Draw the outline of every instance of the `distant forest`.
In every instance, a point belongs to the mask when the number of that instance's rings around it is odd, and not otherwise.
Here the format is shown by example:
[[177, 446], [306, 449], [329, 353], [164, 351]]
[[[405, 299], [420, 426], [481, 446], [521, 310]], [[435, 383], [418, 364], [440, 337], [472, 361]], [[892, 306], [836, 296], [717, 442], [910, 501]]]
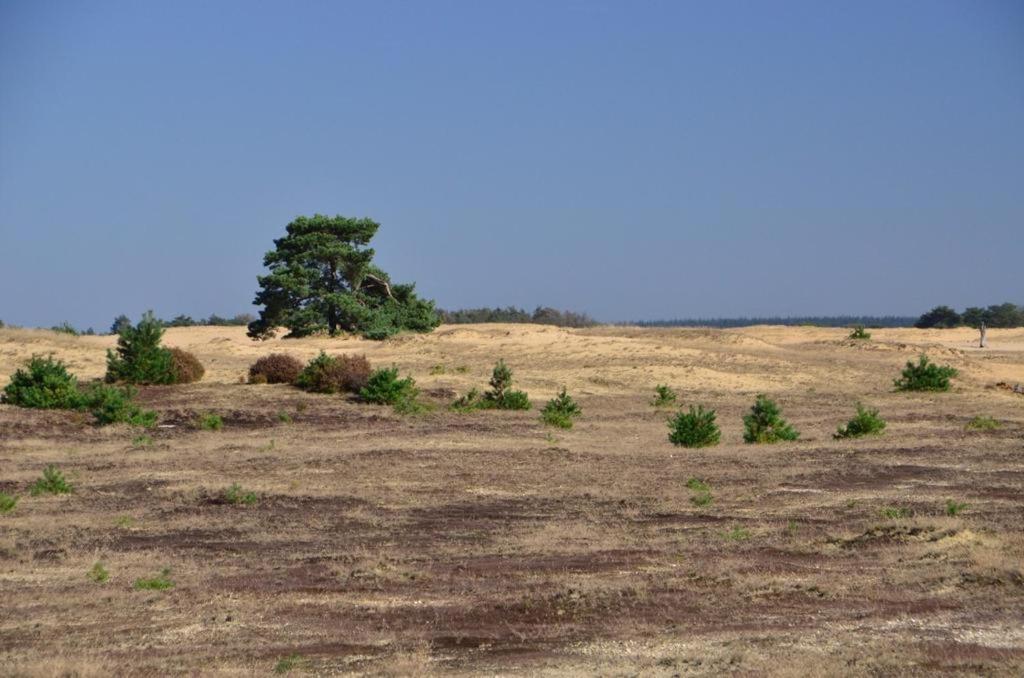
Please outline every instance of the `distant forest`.
[[577, 328], [594, 326], [600, 324], [585, 313], [580, 313], [539, 306], [531, 313], [523, 309], [510, 306], [505, 308], [479, 308], [452, 310], [438, 310], [443, 322], [451, 324], [486, 323], [528, 323]]
[[638, 321], [618, 324], [646, 327], [701, 327], [728, 328], [758, 325], [809, 326], [828, 327], [851, 327], [859, 325], [869, 328], [912, 327], [918, 318], [909, 316], [845, 316], [751, 317], [729, 318], [679, 319]]

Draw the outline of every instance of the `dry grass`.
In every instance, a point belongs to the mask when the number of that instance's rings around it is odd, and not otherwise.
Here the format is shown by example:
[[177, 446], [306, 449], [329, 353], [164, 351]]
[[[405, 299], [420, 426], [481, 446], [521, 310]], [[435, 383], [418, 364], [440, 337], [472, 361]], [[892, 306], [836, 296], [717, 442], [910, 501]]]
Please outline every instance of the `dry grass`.
[[[1024, 457], [1024, 397], [991, 386], [997, 381], [1024, 382], [1024, 330], [989, 330], [990, 348], [975, 349], [972, 331], [873, 330], [871, 342], [846, 340], [847, 330], [763, 327], [729, 331], [479, 325], [442, 327], [431, 335], [402, 337], [378, 344], [355, 339], [248, 342], [241, 327], [168, 329], [165, 342], [195, 353], [208, 370], [199, 384], [141, 389], [139, 400], [173, 427], [153, 430], [151, 445], [132, 444], [138, 433], [123, 427], [95, 428], [74, 413], [29, 411], [0, 405], [0, 491], [21, 496], [16, 509], [0, 517], [0, 675], [269, 674], [281, 659], [298, 655], [296, 672], [414, 675], [477, 673], [676, 675], [732, 672], [813, 675], [949, 672], [1007, 674], [1024, 671]], [[510, 362], [519, 386], [541, 403], [566, 384], [585, 412], [572, 430], [550, 433], [532, 412], [452, 413], [443, 407], [415, 417], [282, 386], [238, 384], [253, 359], [273, 350], [308, 360], [320, 352], [366, 354], [374, 365], [398, 364], [440, 405], [486, 380], [498, 356]], [[102, 376], [108, 337], [72, 337], [45, 331], [0, 330], [0, 383], [30, 354], [53, 352], [83, 378]], [[701, 402], [717, 409], [723, 444], [700, 450], [678, 450], [667, 441], [668, 412], [647, 404], [658, 382], [678, 390], [680, 407]], [[759, 391], [772, 395], [802, 434], [801, 441], [770, 446], [743, 445], [740, 419]], [[950, 394], [894, 394], [891, 380], [920, 350], [962, 371]], [[830, 436], [859, 399], [878, 408], [890, 425], [879, 438], [835, 442]], [[52, 462], [65, 472], [76, 491], [67, 497], [28, 496], [27, 487]], [[219, 492], [236, 482], [260, 495], [255, 506], [225, 505]], [[176, 586], [165, 591], [133, 591], [132, 581], [156, 576], [166, 566]], [[693, 476], [709, 482], [713, 503], [695, 506], [685, 482]], [[963, 425], [980, 413], [1006, 422], [998, 431], [968, 432]], [[205, 412], [223, 416], [222, 431], [200, 431], [193, 422]], [[111, 573], [102, 585], [85, 576], [97, 560]], [[958, 517], [944, 514], [949, 498], [969, 504]], [[885, 518], [885, 507], [909, 509], [909, 517]]]

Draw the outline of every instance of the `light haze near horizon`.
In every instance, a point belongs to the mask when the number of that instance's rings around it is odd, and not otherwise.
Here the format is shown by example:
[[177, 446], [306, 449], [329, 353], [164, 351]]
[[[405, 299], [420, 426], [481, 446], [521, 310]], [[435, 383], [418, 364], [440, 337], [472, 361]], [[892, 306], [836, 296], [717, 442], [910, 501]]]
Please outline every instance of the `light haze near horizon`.
[[444, 308], [541, 304], [590, 313], [602, 321], [698, 317], [870, 314], [916, 315], [939, 303], [958, 307], [1024, 300], [1024, 2], [805, 2], [47, 2], [6, 0], [0, 5], [0, 319], [10, 323], [107, 328], [115, 315], [153, 309], [161, 316], [250, 313], [263, 254], [294, 216], [316, 212], [370, 217], [380, 222], [377, 264]]

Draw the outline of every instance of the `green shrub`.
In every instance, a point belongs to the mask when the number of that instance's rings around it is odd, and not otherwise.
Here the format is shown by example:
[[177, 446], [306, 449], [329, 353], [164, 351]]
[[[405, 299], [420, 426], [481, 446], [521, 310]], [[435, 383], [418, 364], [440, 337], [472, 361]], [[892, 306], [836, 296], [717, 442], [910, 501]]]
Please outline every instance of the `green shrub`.
[[253, 384], [260, 383], [267, 383], [271, 384], [284, 383], [290, 384], [296, 382], [303, 370], [303, 364], [295, 357], [285, 354], [278, 354], [264, 356], [255, 361], [249, 368], [249, 383]]
[[930, 362], [926, 355], [921, 354], [917, 366], [911, 361], [907, 362], [900, 378], [893, 381], [897, 390], [904, 391], [948, 391], [950, 387], [950, 378], [957, 376], [958, 371], [950, 366], [941, 366]]
[[481, 393], [476, 388], [472, 388], [468, 393], [458, 399], [451, 405], [451, 409], [458, 411], [469, 411], [481, 409], [482, 397]]
[[32, 496], [37, 496], [45, 493], [57, 495], [71, 493], [73, 490], [72, 486], [68, 484], [62, 473], [54, 465], [49, 465], [44, 469], [42, 477], [38, 479], [30, 488], [30, 492]]
[[235, 505], [239, 504], [251, 506], [257, 503], [258, 497], [253, 491], [245, 491], [238, 483], [234, 483], [228, 488], [224, 490], [222, 494], [223, 498], [226, 503]]
[[117, 351], [107, 350], [107, 382], [123, 382], [137, 384], [175, 384], [175, 376], [171, 351], [159, 345], [165, 329], [151, 311], [144, 314], [137, 325], [123, 327], [119, 335]]
[[798, 439], [799, 433], [780, 416], [781, 413], [777, 405], [763, 394], [758, 394], [750, 414], [744, 416], [743, 420], [745, 428], [744, 439], [745, 443], [775, 443], [779, 441], [792, 441]]
[[948, 500], [946, 504], [946, 514], [949, 516], [957, 516], [959, 515], [968, 508], [968, 504], [962, 502], [958, 502], [954, 500]]
[[21, 407], [48, 409], [76, 409], [82, 405], [82, 398], [76, 378], [68, 372], [64, 363], [51, 357], [33, 356], [26, 364], [26, 368], [17, 370], [4, 390], [0, 401]]
[[171, 370], [174, 378], [172, 383], [192, 383], [201, 380], [205, 373], [205, 369], [199, 360], [191, 353], [178, 348], [170, 348], [171, 366]]
[[531, 406], [527, 394], [521, 391], [512, 390], [512, 371], [500, 358], [492, 372], [492, 376], [489, 382], [491, 389], [483, 394], [483, 401], [481, 406], [485, 408], [515, 410], [528, 410]]
[[912, 516], [912, 512], [909, 508], [895, 507], [885, 507], [880, 511], [880, 515], [884, 518], [889, 519], [900, 519], [907, 518]]
[[965, 425], [965, 430], [971, 430], [986, 431], [998, 429], [1001, 425], [999, 421], [991, 417], [979, 415], [975, 417]]
[[306, 365], [295, 380], [295, 385], [309, 391], [319, 393], [358, 393], [367, 386], [372, 368], [365, 356], [330, 356], [322, 352]]
[[390, 368], [381, 368], [372, 372], [365, 387], [360, 390], [360, 397], [367, 403], [386, 405], [397, 405], [401, 406], [409, 401], [415, 401], [419, 392], [412, 377], [408, 376], [402, 379], [398, 377], [399, 371], [396, 365]]
[[201, 429], [211, 431], [219, 431], [223, 426], [223, 421], [220, 415], [210, 413], [200, 416], [199, 421], [199, 425]]
[[650, 404], [655, 407], [665, 407], [673, 405], [677, 399], [677, 393], [667, 385], [657, 385], [655, 388], [655, 394]]
[[860, 340], [866, 340], [871, 338], [871, 334], [865, 330], [864, 325], [855, 325], [852, 331], [849, 336], [849, 339]]
[[156, 412], [143, 410], [137, 405], [132, 402], [135, 392], [130, 386], [120, 388], [104, 384], [97, 383], [92, 385], [85, 392], [83, 396], [84, 405], [93, 415], [98, 424], [103, 425], [122, 423], [127, 423], [134, 426], [151, 427], [155, 425], [157, 420]]
[[697, 478], [692, 477], [686, 482], [686, 487], [694, 493], [690, 500], [695, 505], [701, 507], [712, 504], [712, 496], [709, 484], [702, 480]]
[[67, 334], [73, 336], [80, 336], [82, 333], [75, 328], [69, 323], [65, 321], [59, 325], [52, 327], [51, 330], [57, 333]]
[[582, 413], [581, 409], [572, 397], [568, 395], [564, 386], [559, 394], [554, 398], [548, 401], [541, 412], [541, 420], [546, 424], [566, 429], [572, 428], [573, 419], [579, 417]]
[[164, 568], [158, 576], [153, 578], [140, 578], [135, 580], [132, 587], [137, 590], [166, 590], [175, 586], [174, 582], [169, 578], [170, 572], [170, 568]]
[[86, 575], [91, 580], [97, 583], [105, 583], [109, 578], [109, 573], [101, 562], [96, 562]]
[[0, 492], [0, 514], [8, 513], [14, 509], [18, 501], [17, 497]]
[[669, 441], [676, 445], [691, 448], [696, 448], [717, 445], [720, 440], [720, 430], [716, 422], [716, 414], [714, 410], [704, 410], [703, 406], [690, 406], [688, 412], [680, 412], [668, 422], [669, 430]]
[[877, 409], [871, 410], [865, 408], [858, 402], [856, 415], [845, 426], [840, 426], [837, 431], [833, 436], [836, 439], [859, 437], [866, 435], [874, 435], [881, 434], [886, 426], [886, 422], [880, 418], [879, 413]]

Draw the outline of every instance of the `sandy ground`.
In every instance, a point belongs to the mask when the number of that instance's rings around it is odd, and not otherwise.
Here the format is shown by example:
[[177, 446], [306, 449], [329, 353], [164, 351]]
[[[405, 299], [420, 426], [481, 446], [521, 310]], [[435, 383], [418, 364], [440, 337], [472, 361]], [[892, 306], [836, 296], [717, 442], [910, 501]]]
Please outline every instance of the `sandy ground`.
[[[838, 329], [763, 327], [729, 330], [606, 328], [579, 330], [513, 325], [443, 326], [433, 333], [377, 343], [353, 339], [248, 341], [242, 328], [171, 328], [164, 343], [193, 351], [208, 368], [198, 385], [143, 388], [139, 397], [166, 425], [147, 434], [127, 427], [95, 428], [79, 413], [31, 411], [0, 405], [0, 491], [20, 498], [14, 510], [0, 516], [0, 675], [359, 673], [386, 674], [676, 675], [721, 673], [803, 675], [930, 673], [1017, 675], [1024, 671], [1024, 399], [995, 384], [1024, 382], [1024, 330], [989, 330], [990, 348], [978, 349], [973, 330], [874, 330], [871, 341], [851, 341]], [[239, 384], [252, 360], [274, 350], [309, 359], [320, 350], [365, 354], [377, 366], [394, 364], [413, 375], [436, 410], [415, 416], [284, 387]], [[443, 406], [472, 386], [483, 387], [497, 357], [511, 364], [518, 385], [539, 405], [565, 384], [585, 411], [571, 432], [544, 428], [534, 411], [455, 414]], [[110, 337], [72, 337], [47, 331], [2, 329], [0, 333], [0, 385], [32, 353], [55, 353], [83, 379], [102, 377]], [[659, 382], [675, 387], [681, 402], [717, 408], [722, 445], [700, 450], [677, 449], [667, 442], [666, 411], [647, 402]], [[802, 434], [800, 441], [770, 446], [743, 445], [741, 418], [759, 391], [772, 395]], [[902, 364], [922, 352], [962, 371], [949, 394], [907, 394], [891, 390]], [[890, 426], [881, 437], [836, 442], [830, 435], [860, 400], [880, 409]], [[71, 495], [30, 497], [28, 487], [51, 462], [75, 485]], [[253, 506], [225, 504], [220, 493], [234, 482], [258, 494]], [[135, 590], [133, 582], [168, 568], [173, 589]], [[713, 501], [699, 506], [685, 482], [694, 476], [710, 484]], [[1002, 427], [980, 433], [963, 428], [976, 415], [994, 416]], [[202, 431], [195, 422], [205, 412], [223, 416], [222, 431]], [[102, 584], [86, 576], [97, 562], [110, 573]], [[959, 516], [946, 515], [949, 499], [968, 505]]]

